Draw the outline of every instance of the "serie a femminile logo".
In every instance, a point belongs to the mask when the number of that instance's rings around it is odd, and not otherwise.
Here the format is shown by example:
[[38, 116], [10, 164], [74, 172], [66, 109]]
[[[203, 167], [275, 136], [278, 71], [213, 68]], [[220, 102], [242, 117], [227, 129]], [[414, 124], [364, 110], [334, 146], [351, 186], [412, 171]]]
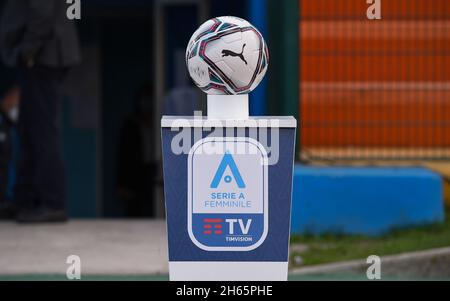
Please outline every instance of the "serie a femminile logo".
[[[199, 248], [208, 251], [250, 251], [262, 244], [268, 234], [268, 157], [265, 149], [256, 139], [239, 137], [203, 138], [191, 148], [188, 159], [188, 232], [191, 240]], [[204, 168], [204, 166], [212, 166], [217, 168]]]

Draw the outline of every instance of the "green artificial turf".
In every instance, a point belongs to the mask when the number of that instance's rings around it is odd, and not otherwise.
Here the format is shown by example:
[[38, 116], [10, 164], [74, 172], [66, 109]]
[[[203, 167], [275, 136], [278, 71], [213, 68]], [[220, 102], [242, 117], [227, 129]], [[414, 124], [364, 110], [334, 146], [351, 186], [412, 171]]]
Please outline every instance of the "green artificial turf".
[[380, 256], [450, 246], [450, 211], [447, 211], [445, 221], [441, 223], [418, 227], [414, 227], [405, 229], [398, 229], [379, 237], [356, 236], [340, 235], [330, 235], [314, 236], [306, 235], [292, 236], [291, 241], [291, 246], [295, 244], [301, 244], [307, 248], [301, 251], [291, 251], [292, 266], [295, 266], [298, 261], [294, 258], [300, 254], [302, 265], [311, 265], [365, 258], [371, 255], [376, 255]]

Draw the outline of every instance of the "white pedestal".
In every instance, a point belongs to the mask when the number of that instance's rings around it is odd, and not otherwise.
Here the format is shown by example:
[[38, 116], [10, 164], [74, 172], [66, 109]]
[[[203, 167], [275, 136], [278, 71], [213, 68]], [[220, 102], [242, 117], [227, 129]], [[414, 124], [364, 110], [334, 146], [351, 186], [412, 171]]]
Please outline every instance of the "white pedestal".
[[169, 262], [170, 281], [287, 281], [288, 275], [288, 262], [241, 262], [207, 261], [205, 262], [193, 261], [191, 262]]
[[247, 93], [242, 95], [207, 95], [207, 113], [208, 119], [220, 119], [224, 120], [237, 119], [249, 119], [249, 97]]

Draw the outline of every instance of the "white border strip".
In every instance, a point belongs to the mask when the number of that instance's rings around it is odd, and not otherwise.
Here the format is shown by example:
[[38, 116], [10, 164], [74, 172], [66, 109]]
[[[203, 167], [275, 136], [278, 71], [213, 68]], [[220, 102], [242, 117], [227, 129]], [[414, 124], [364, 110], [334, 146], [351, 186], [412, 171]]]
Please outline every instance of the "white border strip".
[[163, 116], [161, 123], [161, 127], [166, 128], [175, 128], [175, 129], [188, 127], [201, 128], [224, 127], [222, 128], [231, 127], [258, 128], [296, 128], [297, 124], [297, 120], [293, 116], [279, 117], [266, 116], [262, 117], [250, 117], [247, 119], [229, 119], [225, 120], [201, 118], [195, 118], [192, 116]]
[[216, 261], [203, 262], [195, 261], [169, 261], [169, 267], [170, 281], [287, 281], [288, 273], [288, 262], [238, 262]]

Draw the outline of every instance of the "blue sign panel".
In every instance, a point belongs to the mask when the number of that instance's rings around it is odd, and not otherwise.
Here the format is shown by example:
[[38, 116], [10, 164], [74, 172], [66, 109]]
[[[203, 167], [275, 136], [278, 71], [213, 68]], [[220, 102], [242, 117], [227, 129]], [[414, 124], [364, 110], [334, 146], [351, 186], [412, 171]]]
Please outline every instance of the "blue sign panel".
[[[258, 128], [251, 135], [249, 129], [235, 128], [235, 132], [226, 127], [221, 131], [204, 129], [197, 132], [198, 128], [182, 126], [177, 128], [163, 127], [162, 132], [164, 171], [164, 183], [170, 263], [183, 262], [255, 262], [287, 262], [290, 230], [290, 215], [295, 134], [295, 127], [278, 128], [275, 138], [270, 128]], [[188, 136], [188, 147], [185, 141], [181, 141], [183, 136]], [[174, 145], [180, 149], [174, 151]]]

